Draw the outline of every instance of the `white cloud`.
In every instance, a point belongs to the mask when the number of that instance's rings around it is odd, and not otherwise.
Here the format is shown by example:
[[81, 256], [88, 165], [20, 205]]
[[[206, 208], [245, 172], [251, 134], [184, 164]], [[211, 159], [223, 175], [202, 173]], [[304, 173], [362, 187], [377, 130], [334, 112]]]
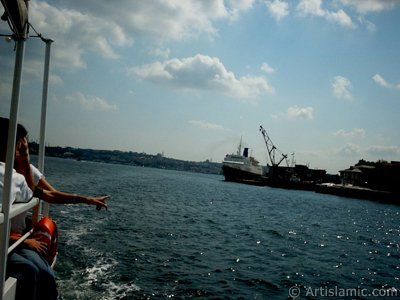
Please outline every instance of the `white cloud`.
[[396, 0], [361, 0], [363, 1], [357, 0], [340, 0], [341, 4], [347, 7], [355, 9], [359, 14], [358, 20], [361, 24], [365, 25], [369, 32], [376, 32], [376, 25], [370, 21], [365, 18], [368, 13], [375, 13], [387, 10], [395, 9], [396, 7], [400, 5], [400, 1]]
[[55, 43], [51, 46], [57, 50], [52, 52], [52, 64], [66, 68], [85, 68], [85, 63], [83, 59], [83, 55], [88, 52], [96, 54], [108, 59], [115, 59], [119, 57], [115, 50], [116, 47], [128, 46], [132, 44], [132, 39], [128, 37], [123, 28], [108, 18], [106, 19], [89, 14], [84, 14], [78, 11], [70, 9], [63, 9], [52, 6], [46, 2], [36, 1], [30, 2], [30, 21], [38, 32], [42, 32], [46, 37], [54, 39]]
[[165, 65], [161, 62], [156, 62], [151, 64], [150, 64], [140, 67], [132, 68], [132, 69], [128, 71], [137, 75], [137, 76], [141, 78], [150, 80], [154, 82], [161, 82], [159, 83], [168, 82], [174, 79], [172, 75], [166, 70], [165, 69]]
[[233, 72], [227, 70], [218, 58], [198, 54], [196, 56], [179, 59], [175, 58], [162, 62], [158, 62], [131, 69], [130, 72], [142, 79], [169, 86], [173, 88], [185, 90], [205, 90], [221, 92], [232, 97], [247, 99], [256, 99], [266, 93], [273, 93], [275, 88], [272, 88], [264, 77], [246, 76], [237, 78]]
[[396, 146], [377, 145], [373, 145], [366, 148], [366, 152], [374, 157], [378, 159], [386, 159], [390, 160], [392, 158], [397, 158], [398, 160], [400, 153], [400, 147]]
[[[119, 50], [124, 47], [130, 47], [134, 40], [144, 36], [158, 45], [163, 42], [176, 41], [188, 38], [196, 38], [202, 35], [213, 37], [218, 35], [217, 23], [223, 21], [232, 21], [255, 6], [255, 0], [209, 0], [205, 1], [191, 0], [171, 0], [167, 1], [151, 0], [141, 1], [119, 0], [117, 5], [111, 1], [88, 0], [50, 1], [37, 0], [30, 2], [30, 22], [38, 31], [55, 40], [52, 55], [52, 66], [73, 69], [86, 68], [86, 55], [99, 55], [108, 59], [118, 59], [120, 55]], [[323, 5], [328, 6], [330, 2], [319, 0], [301, 0], [297, 6], [297, 11], [304, 15], [312, 15], [321, 17], [346, 27], [354, 27], [352, 20], [344, 10], [338, 7], [339, 3], [345, 8], [350, 7], [361, 13], [374, 12], [391, 9], [400, 4], [398, 0], [336, 0], [335, 5], [331, 4], [336, 10], [324, 8]], [[271, 13], [278, 20], [286, 17], [289, 13], [288, 1], [280, 0], [263, 1]], [[374, 26], [370, 21], [362, 21], [372, 30]], [[158, 52], [165, 57], [170, 53], [164, 52]]]
[[105, 100], [99, 97], [92, 95], [85, 95], [80, 92], [77, 92], [72, 95], [66, 96], [65, 98], [68, 102], [72, 103], [76, 103], [80, 105], [82, 107], [87, 110], [100, 110], [104, 111], [115, 110], [117, 109], [116, 105], [112, 105], [110, 104]]
[[[323, 18], [330, 22], [337, 24], [347, 28], [355, 28], [356, 26], [347, 10], [353, 11], [355, 10], [358, 15], [357, 20], [367, 28], [369, 32], [374, 32], [376, 28], [375, 24], [374, 24], [365, 18], [366, 14], [374, 12], [381, 12], [381, 11], [394, 9], [398, 6], [400, 6], [400, 0], [338, 0], [334, 1], [312, 0], [299, 0], [297, 5], [296, 10], [301, 16], [315, 16]], [[267, 0], [265, 3], [269, 11], [275, 18], [278, 21], [286, 17], [289, 13], [289, 9], [288, 2], [283, 0]]]
[[327, 12], [325, 16], [327, 19], [328, 20], [339, 24], [345, 27], [347, 27], [351, 28], [355, 27], [354, 23], [353, 23], [351, 18], [346, 12], [341, 9], [336, 12]]
[[355, 156], [360, 157], [361, 153], [362, 153], [361, 148], [357, 145], [349, 143], [350, 144], [346, 144], [345, 146], [338, 150], [338, 154], [345, 156]]
[[[37, 31], [54, 40], [52, 55], [52, 66], [70, 69], [77, 69], [86, 68], [86, 59], [88, 55], [99, 55], [107, 59], [118, 59], [120, 55], [119, 50], [131, 46], [134, 40], [144, 36], [158, 48], [164, 41], [179, 40], [206, 35], [212, 37], [217, 35], [218, 31], [214, 23], [223, 20], [233, 20], [237, 18], [244, 12], [252, 8], [255, 0], [210, 0], [206, 1], [188, 0], [184, 1], [174, 0], [166, 1], [150, 0], [142, 1], [120, 0], [117, 5], [111, 1], [85, 0], [87, 1], [74, 0], [54, 3], [37, 0], [30, 2], [30, 21]], [[155, 54], [161, 57], [168, 57], [170, 50], [156, 51]]]
[[62, 85], [64, 83], [63, 79], [59, 76], [55, 74], [50, 74], [49, 77], [49, 82], [53, 85]]
[[261, 70], [267, 73], [272, 73], [276, 71], [275, 69], [271, 67], [268, 63], [263, 63], [261, 66]]
[[393, 88], [400, 89], [400, 83], [398, 84], [394, 84], [387, 81], [386, 80], [384, 77], [379, 74], [375, 74], [372, 78], [376, 84], [385, 88]]
[[334, 133], [335, 136], [349, 138], [359, 137], [361, 138], [365, 137], [365, 130], [361, 128], [354, 128], [354, 129], [350, 131], [346, 131], [342, 129], [341, 129]]
[[400, 5], [400, 1], [396, 0], [340, 0], [340, 2], [343, 6], [351, 8], [356, 10], [359, 15], [357, 19], [361, 24], [366, 26], [367, 30], [370, 32], [376, 32], [376, 25], [370, 21], [366, 19], [366, 15], [370, 13], [377, 13], [382, 11], [395, 9], [396, 7]]
[[383, 87], [390, 88], [392, 85], [387, 82], [380, 74], [375, 74], [372, 78], [376, 84], [377, 84]]
[[326, 11], [322, 9], [321, 4], [321, 0], [301, 0], [297, 6], [297, 10], [301, 13], [305, 15], [312, 14], [310, 15], [323, 16], [326, 14]]
[[256, 0], [232, 0], [228, 1], [225, 1], [226, 3], [219, 1], [220, 5], [226, 5], [229, 14], [231, 19], [236, 19], [243, 12], [248, 10], [252, 8], [255, 1]]
[[400, 2], [397, 0], [340, 0], [341, 3], [345, 5], [354, 7], [357, 11], [363, 14], [371, 12], [379, 12], [385, 10], [390, 10], [400, 5]]
[[366, 19], [362, 16], [360, 16], [359, 15], [358, 20], [360, 23], [361, 24], [365, 25], [368, 31], [372, 33], [376, 31], [376, 25], [370, 21]]
[[359, 147], [361, 146], [355, 144], [349, 143], [337, 151], [338, 154], [345, 156], [349, 156], [371, 160], [375, 161], [380, 159], [389, 160], [399, 160], [400, 152], [400, 146], [378, 145], [374, 145], [363, 147]]
[[[130, 47], [134, 40], [144, 37], [159, 47], [164, 42], [177, 41], [189, 38], [196, 38], [202, 35], [213, 37], [218, 35], [217, 23], [223, 21], [232, 21], [255, 6], [256, 0], [209, 0], [205, 1], [191, 0], [182, 1], [178, 0], [161, 1], [157, 0], [136, 1], [126, 0], [119, 0], [117, 6], [111, 1], [84, 0], [74, 0], [57, 2], [39, 0], [30, 2], [30, 22], [38, 31], [55, 40], [52, 55], [52, 66], [73, 69], [85, 68], [87, 55], [99, 55], [108, 59], [118, 59], [122, 48]], [[399, 0], [337, 0], [334, 4], [320, 0], [300, 0], [297, 6], [297, 11], [304, 16], [309, 15], [318, 16], [346, 27], [354, 27], [353, 21], [345, 11], [346, 7], [353, 8], [361, 13], [376, 12], [395, 8], [399, 4]], [[288, 1], [280, 0], [265, 0], [264, 3], [272, 15], [278, 20], [286, 17], [289, 13]], [[156, 50], [155, 54], [161, 57], [168, 58], [169, 50], [160, 51]], [[359, 17], [369, 30], [374, 30], [375, 25], [370, 22]], [[342, 8], [338, 7], [341, 3]]]
[[353, 98], [350, 92], [351, 84], [350, 80], [342, 76], [335, 76], [332, 81], [332, 86], [334, 95], [338, 98], [341, 99], [352, 100]]
[[169, 48], [165, 49], [159, 48], [155, 48], [157, 49], [153, 49], [153, 51], [152, 51], [154, 55], [162, 58], [167, 59], [169, 57], [170, 53], [171, 52]]
[[305, 107], [291, 106], [293, 107], [289, 107], [287, 111], [287, 115], [289, 118], [296, 119], [306, 119], [308, 120], [313, 119], [313, 108], [311, 107]]
[[340, 9], [336, 11], [330, 11], [326, 9], [322, 8], [322, 0], [301, 0], [297, 6], [297, 10], [302, 16], [312, 15], [324, 18], [329, 21], [336, 23], [342, 26], [350, 28], [354, 28], [355, 26], [351, 18], [344, 10]]
[[276, 0], [272, 1], [265, 1], [265, 3], [269, 11], [278, 22], [289, 14], [289, 10], [288, 3], [284, 1], [279, 0]]
[[190, 124], [198, 128], [206, 130], [224, 130], [224, 127], [221, 125], [210, 123], [204, 121], [196, 120], [190, 120], [189, 123]]
[[217, 34], [218, 31], [213, 23], [220, 20], [233, 20], [239, 17], [241, 13], [246, 11], [252, 7], [255, 0], [232, 0], [228, 1], [220, 0], [209, 0], [205, 1], [191, 0], [170, 0], [166, 1], [152, 0], [141, 1], [123, 0], [119, 0], [117, 5], [112, 1], [84, 0], [70, 0], [62, 4], [72, 6], [86, 14], [94, 14], [105, 20], [111, 20], [122, 27], [128, 32], [135, 36], [144, 36], [161, 41], [178, 40], [189, 37], [196, 37], [202, 34], [213, 36]]

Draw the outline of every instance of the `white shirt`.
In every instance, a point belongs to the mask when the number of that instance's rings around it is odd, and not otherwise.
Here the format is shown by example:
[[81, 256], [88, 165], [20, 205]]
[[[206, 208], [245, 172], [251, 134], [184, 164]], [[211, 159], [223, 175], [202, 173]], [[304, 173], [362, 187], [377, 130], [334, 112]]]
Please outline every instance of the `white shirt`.
[[[27, 184], [24, 176], [13, 170], [12, 180], [11, 195], [11, 203], [22, 203], [30, 201], [33, 195], [33, 193]], [[24, 231], [26, 226], [25, 220], [26, 216], [26, 211], [14, 217], [11, 221], [11, 231], [20, 233]], [[0, 162], [0, 200], [2, 201], [4, 182], [4, 178], [5, 164], [2, 162]], [[37, 185], [40, 179], [44, 177], [42, 173], [38, 169], [30, 164], [35, 186]]]
[[[33, 194], [31, 190], [27, 184], [24, 176], [18, 173], [14, 170], [13, 171], [12, 177], [11, 192], [11, 203], [18, 202], [27, 202], [31, 199]], [[2, 202], [4, 183], [5, 164], [4, 162], [0, 162], [0, 198], [2, 204]]]
[[44, 176], [34, 165], [30, 164], [31, 170], [33, 176], [34, 184], [37, 185], [39, 183], [40, 179], [44, 178]]

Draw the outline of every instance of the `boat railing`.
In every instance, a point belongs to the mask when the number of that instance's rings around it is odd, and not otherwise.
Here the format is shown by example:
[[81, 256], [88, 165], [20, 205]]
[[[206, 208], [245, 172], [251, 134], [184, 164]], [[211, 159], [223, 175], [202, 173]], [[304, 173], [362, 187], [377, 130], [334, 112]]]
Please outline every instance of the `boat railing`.
[[[10, 219], [11, 219], [38, 206], [39, 202], [39, 198], [32, 198], [29, 202], [25, 203], [20, 203], [14, 204], [11, 206], [10, 213]], [[29, 237], [33, 230], [34, 229], [30, 229], [28, 232], [23, 235], [16, 241], [11, 245], [8, 248], [8, 254], [9, 254], [18, 246], [22, 243]]]
[[[10, 220], [20, 214], [33, 210], [32, 215], [32, 220], [38, 220], [41, 209], [44, 215], [48, 215], [48, 205], [41, 205], [40, 200], [36, 198], [32, 198], [28, 203], [13, 203], [14, 199], [11, 199], [12, 191], [12, 178], [15, 153], [16, 137], [22, 73], [22, 68], [25, 51], [25, 45], [27, 37], [26, 32], [28, 24], [27, 21], [27, 6], [26, 8], [26, 20], [23, 24], [23, 32], [16, 32], [15, 27], [11, 28], [14, 33], [8, 36], [15, 40], [15, 60], [9, 119], [9, 126], [6, 157], [2, 199], [0, 206], [0, 300], [11, 300], [15, 299], [17, 279], [10, 277], [6, 279], [6, 270], [8, 254], [26, 239], [30, 236], [31, 231], [22, 236], [18, 241], [9, 246], [10, 228]], [[53, 41], [49, 39], [44, 39], [39, 33], [38, 37], [46, 44], [46, 51], [44, 69], [40, 131], [39, 154], [39, 169], [43, 174], [44, 165], [45, 141], [45, 137], [47, 102], [47, 94], [49, 74], [50, 46]], [[5, 1], [1, 0], [2, 4], [6, 9], [6, 5], [15, 5], [18, 1]], [[19, 8], [23, 7], [22, 2], [27, 2], [24, 0], [18, 0]]]
[[[7, 222], [13, 218], [38, 206], [39, 202], [39, 198], [32, 198], [28, 203], [22, 203], [12, 204], [9, 211], [7, 219], [1, 211], [0, 216], [0, 225], [3, 236], [4, 234], [4, 230], [5, 224]], [[15, 298], [16, 284], [16, 279], [11, 277], [7, 278], [4, 278], [5, 282], [3, 284], [3, 295], [2, 299], [6, 300]], [[29, 237], [33, 230], [30, 230], [16, 241], [16, 242], [7, 247], [8, 243], [1, 245], [1, 254], [3, 257], [6, 256], [18, 246], [26, 239]], [[3, 207], [0, 208], [3, 212], [3, 210]], [[3, 263], [6, 264], [6, 259]]]

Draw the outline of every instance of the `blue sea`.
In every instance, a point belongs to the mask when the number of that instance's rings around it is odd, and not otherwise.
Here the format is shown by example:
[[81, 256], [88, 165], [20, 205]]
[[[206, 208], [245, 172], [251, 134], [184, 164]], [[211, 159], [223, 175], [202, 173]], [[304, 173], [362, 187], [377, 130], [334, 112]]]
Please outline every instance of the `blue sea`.
[[291, 299], [400, 299], [400, 206], [396, 206], [305, 191], [288, 190], [254, 186], [225, 182], [223, 176], [61, 159], [47, 158], [45, 164], [45, 174], [49, 182], [62, 191], [92, 195], [112, 194], [108, 211], [96, 211], [95, 207], [84, 205], [52, 205], [51, 212], [59, 227], [58, 261], [55, 270], [62, 299]]

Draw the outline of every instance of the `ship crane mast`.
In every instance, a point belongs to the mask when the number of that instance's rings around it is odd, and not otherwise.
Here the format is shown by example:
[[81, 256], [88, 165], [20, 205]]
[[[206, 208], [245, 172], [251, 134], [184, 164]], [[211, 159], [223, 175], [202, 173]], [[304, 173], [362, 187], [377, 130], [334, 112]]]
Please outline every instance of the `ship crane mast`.
[[[267, 133], [265, 129], [261, 126], [260, 125], [260, 130], [263, 136], [267, 149], [268, 153], [272, 166], [277, 167], [275, 166], [279, 166], [282, 162], [284, 160], [286, 161], [286, 165], [289, 166], [288, 159], [288, 154], [284, 154], [281, 152], [275, 147]], [[279, 161], [276, 161], [276, 151], [279, 151], [279, 152], [281, 155], [281, 157]]]

